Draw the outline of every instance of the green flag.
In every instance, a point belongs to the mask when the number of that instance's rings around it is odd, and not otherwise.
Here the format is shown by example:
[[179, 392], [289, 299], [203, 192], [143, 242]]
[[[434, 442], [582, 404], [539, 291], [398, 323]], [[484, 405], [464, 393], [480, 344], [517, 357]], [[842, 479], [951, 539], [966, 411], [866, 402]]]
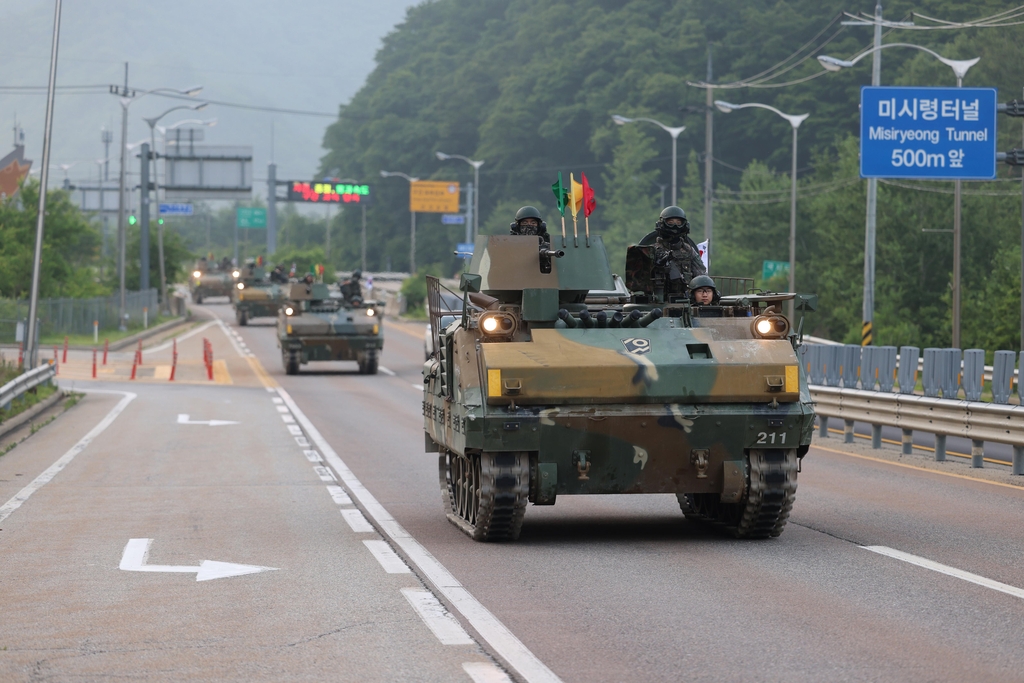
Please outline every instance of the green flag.
[[557, 207], [561, 215], [564, 217], [565, 208], [569, 202], [568, 193], [562, 183], [562, 175], [559, 170], [557, 181], [551, 187], [552, 191], [556, 198]]

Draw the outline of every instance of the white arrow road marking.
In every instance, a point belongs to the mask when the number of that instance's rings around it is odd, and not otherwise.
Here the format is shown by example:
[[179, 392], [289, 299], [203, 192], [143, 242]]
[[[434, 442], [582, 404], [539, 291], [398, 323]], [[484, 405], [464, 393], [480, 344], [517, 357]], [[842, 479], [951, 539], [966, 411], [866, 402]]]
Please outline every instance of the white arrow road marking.
[[190, 420], [190, 414], [179, 414], [177, 420], [177, 424], [201, 425], [216, 426], [239, 424], [239, 422], [235, 421], [218, 420], [198, 421]]
[[924, 558], [883, 546], [860, 546], [867, 550], [950, 576], [964, 580], [975, 584], [1024, 599], [1024, 589], [1009, 585]]
[[277, 570], [277, 568], [203, 560], [199, 566], [187, 566], [153, 565], [146, 564], [153, 539], [130, 539], [125, 547], [119, 568], [124, 571], [175, 573], [197, 573], [197, 582], [209, 580]]

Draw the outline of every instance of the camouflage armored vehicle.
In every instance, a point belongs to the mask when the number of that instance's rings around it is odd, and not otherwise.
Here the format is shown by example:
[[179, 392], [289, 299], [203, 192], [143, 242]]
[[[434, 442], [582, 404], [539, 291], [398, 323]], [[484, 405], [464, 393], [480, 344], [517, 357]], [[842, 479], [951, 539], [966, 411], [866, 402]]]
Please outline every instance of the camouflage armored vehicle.
[[193, 302], [200, 305], [205, 298], [223, 296], [231, 298], [234, 285], [234, 280], [240, 273], [226, 259], [219, 262], [203, 258], [196, 262], [190, 281], [190, 288]]
[[634, 303], [645, 296], [631, 294], [614, 282], [601, 239], [592, 235], [589, 246], [568, 244], [559, 259], [530, 236], [478, 237], [472, 262], [459, 284], [464, 294], [463, 315], [441, 329], [440, 283], [428, 280], [428, 301], [438, 334], [437, 351], [424, 365], [424, 414], [427, 452], [438, 452], [441, 494], [448, 519], [477, 541], [517, 539], [527, 504], [552, 505], [562, 494], [675, 493], [687, 518], [714, 524], [741, 538], [767, 538], [781, 534], [794, 501], [799, 461], [810, 445], [813, 423], [811, 400], [787, 319], [778, 312], [779, 302], [794, 295], [736, 295], [724, 297], [720, 305], [697, 308], [686, 302]]
[[254, 259], [250, 259], [241, 267], [232, 294], [237, 323], [241, 326], [247, 325], [250, 319], [260, 317], [276, 317], [280, 308], [284, 305], [286, 298], [285, 285], [270, 282], [264, 268], [256, 263]]
[[331, 297], [327, 284], [292, 283], [288, 285], [287, 300], [278, 313], [278, 339], [286, 374], [297, 374], [300, 366], [313, 361], [357, 361], [360, 374], [377, 374], [379, 354], [383, 347], [384, 340], [381, 320], [384, 308], [375, 302], [366, 302], [357, 307], [347, 304], [343, 298]]

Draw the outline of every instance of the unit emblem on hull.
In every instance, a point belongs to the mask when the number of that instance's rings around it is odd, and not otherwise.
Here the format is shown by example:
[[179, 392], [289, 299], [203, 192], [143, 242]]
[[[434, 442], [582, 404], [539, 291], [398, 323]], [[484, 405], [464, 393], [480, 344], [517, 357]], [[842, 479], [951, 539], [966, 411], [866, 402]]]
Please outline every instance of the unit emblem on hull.
[[649, 353], [651, 348], [650, 340], [643, 338], [630, 338], [622, 340], [622, 341], [628, 353], [635, 355], [643, 355]]

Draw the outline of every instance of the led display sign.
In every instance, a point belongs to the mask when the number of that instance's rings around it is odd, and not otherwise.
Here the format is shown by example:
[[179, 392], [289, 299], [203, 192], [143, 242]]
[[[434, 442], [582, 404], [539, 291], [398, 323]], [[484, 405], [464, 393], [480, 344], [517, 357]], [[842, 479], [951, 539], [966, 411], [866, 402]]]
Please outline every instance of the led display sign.
[[366, 185], [327, 181], [290, 181], [287, 186], [288, 190], [287, 201], [322, 203], [343, 203], [364, 204], [370, 202], [370, 186]]

